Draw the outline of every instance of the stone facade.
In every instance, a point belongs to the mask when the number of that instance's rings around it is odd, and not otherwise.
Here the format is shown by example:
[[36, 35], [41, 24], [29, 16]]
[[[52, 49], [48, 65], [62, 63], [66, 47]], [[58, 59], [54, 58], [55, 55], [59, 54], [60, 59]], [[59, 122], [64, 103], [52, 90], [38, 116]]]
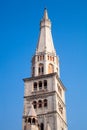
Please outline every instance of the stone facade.
[[[59, 68], [59, 60], [56, 54], [53, 43], [51, 32], [51, 23], [49, 19], [48, 18], [47, 10], [45, 8], [43, 19], [41, 20], [40, 27], [40, 34], [37, 47], [36, 50], [36, 52], [32, 59], [32, 77], [23, 79], [25, 88], [24, 91], [24, 103], [23, 122], [23, 130], [28, 130], [32, 128], [32, 130], [38, 129], [43, 130], [49, 130], [47, 129], [54, 130], [67, 130], [66, 112], [65, 97], [65, 90], [66, 90], [61, 80], [60, 81]], [[31, 109], [31, 104], [33, 104], [34, 109], [36, 113], [38, 121], [38, 126], [34, 123], [33, 125], [31, 122], [27, 122], [26, 124], [26, 119], [29, 118], [29, 119], [32, 118], [28, 116], [28, 114]], [[26, 127], [26, 126], [28, 123], [30, 127]], [[34, 118], [33, 114], [32, 117], [33, 118]]]

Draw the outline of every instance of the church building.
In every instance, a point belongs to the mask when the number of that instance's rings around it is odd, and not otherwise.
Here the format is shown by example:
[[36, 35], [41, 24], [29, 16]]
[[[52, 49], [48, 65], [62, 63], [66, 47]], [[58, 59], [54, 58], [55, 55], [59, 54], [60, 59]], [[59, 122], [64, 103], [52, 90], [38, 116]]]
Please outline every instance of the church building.
[[36, 49], [36, 51], [32, 59], [32, 73], [30, 78], [25, 78], [23, 79], [24, 83], [24, 106], [23, 117], [22, 130], [68, 130], [67, 126], [66, 113], [65, 94], [66, 89], [63, 84], [60, 78], [59, 58], [58, 57], [55, 50], [51, 32], [51, 22], [48, 16], [47, 9], [46, 10], [45, 8], [43, 17], [40, 22], [40, 32], [38, 42]]

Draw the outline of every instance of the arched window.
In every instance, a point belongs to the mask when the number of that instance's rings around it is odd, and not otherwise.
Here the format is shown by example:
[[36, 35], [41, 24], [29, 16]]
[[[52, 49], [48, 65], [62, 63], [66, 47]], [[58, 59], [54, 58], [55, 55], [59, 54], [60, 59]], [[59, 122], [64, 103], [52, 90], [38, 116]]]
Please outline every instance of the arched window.
[[44, 124], [42, 122], [40, 126], [42, 128], [39, 130], [44, 130]]
[[44, 99], [44, 107], [47, 107], [47, 99]]
[[48, 73], [53, 73], [54, 69], [52, 64], [49, 64], [48, 67]]
[[47, 89], [47, 80], [44, 80], [44, 89]]
[[35, 110], [37, 107], [37, 102], [35, 100], [33, 104], [34, 108]]
[[42, 88], [42, 81], [39, 81], [39, 90], [43, 89]]
[[34, 82], [34, 91], [38, 90], [37, 89], [37, 82]]
[[32, 124], [31, 123], [31, 118], [29, 118], [28, 121], [28, 123]]
[[37, 107], [37, 103], [38, 102], [34, 101], [33, 102], [34, 109], [38, 108]]
[[44, 66], [41, 62], [38, 67], [38, 74], [41, 75], [44, 73]]
[[38, 102], [38, 107], [41, 108], [42, 106], [42, 101], [40, 99]]

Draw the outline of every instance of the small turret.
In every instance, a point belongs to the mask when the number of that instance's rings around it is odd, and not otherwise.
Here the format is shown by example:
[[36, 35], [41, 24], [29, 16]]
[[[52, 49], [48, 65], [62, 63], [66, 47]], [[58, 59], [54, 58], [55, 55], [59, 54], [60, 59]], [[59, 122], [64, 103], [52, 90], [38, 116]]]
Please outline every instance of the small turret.
[[26, 118], [25, 119], [25, 130], [39, 130], [39, 126], [38, 128], [39, 124], [38, 126], [38, 121], [36, 113], [33, 107], [33, 105], [31, 105], [31, 108]]

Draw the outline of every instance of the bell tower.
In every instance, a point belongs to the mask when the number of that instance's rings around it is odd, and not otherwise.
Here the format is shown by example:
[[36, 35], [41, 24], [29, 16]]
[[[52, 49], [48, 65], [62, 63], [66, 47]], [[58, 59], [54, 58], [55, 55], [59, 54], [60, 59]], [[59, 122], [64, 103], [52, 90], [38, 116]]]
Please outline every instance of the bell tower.
[[[29, 127], [30, 126], [28, 121], [31, 119], [32, 121], [32, 118], [30, 118], [30, 113], [28, 116], [28, 112], [31, 111], [31, 105], [32, 104], [34, 108], [32, 108], [33, 109], [33, 113], [36, 113], [35, 118], [36, 123], [38, 119], [38, 126], [37, 128], [37, 124], [35, 125], [33, 127], [31, 123], [32, 129], [30, 130], [33, 130], [35, 126], [35, 129], [44, 130], [68, 130], [67, 126], [66, 113], [65, 94], [66, 89], [63, 84], [60, 78], [59, 61], [59, 59], [56, 53], [53, 42], [51, 31], [51, 22], [48, 16], [47, 9], [46, 10], [45, 8], [44, 13], [42, 20], [40, 22], [40, 32], [38, 41], [35, 54], [32, 59], [32, 73], [30, 78], [26, 78], [22, 79], [24, 80], [24, 103], [23, 122], [23, 130], [28, 130], [26, 126], [27, 123]], [[26, 120], [27, 118], [27, 122]]]

